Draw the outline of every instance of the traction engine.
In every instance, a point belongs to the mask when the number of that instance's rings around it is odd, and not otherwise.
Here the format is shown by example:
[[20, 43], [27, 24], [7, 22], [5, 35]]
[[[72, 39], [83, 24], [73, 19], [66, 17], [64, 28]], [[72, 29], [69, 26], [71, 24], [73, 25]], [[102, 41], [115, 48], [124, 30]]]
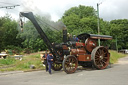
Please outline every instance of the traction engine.
[[110, 53], [109, 53], [107, 48], [103, 46], [98, 46], [97, 40], [99, 39], [102, 40], [108, 40], [112, 39], [112, 36], [104, 35], [100, 35], [90, 34], [84, 33], [77, 36], [77, 37], [79, 40], [79, 42], [74, 40], [67, 39], [67, 30], [65, 27], [63, 30], [63, 42], [59, 44], [52, 44], [46, 35], [37, 22], [34, 17], [33, 13], [31, 12], [26, 13], [24, 12], [20, 12], [20, 17], [27, 17], [33, 24], [37, 30], [43, 40], [48, 47], [48, 48], [52, 53], [54, 56], [53, 70], [58, 71], [62, 69], [62, 67], [64, 71], [69, 74], [75, 72], [78, 66], [79, 65], [84, 67], [88, 66], [92, 66], [96, 68], [97, 69], [104, 69], [108, 66], [110, 58]]

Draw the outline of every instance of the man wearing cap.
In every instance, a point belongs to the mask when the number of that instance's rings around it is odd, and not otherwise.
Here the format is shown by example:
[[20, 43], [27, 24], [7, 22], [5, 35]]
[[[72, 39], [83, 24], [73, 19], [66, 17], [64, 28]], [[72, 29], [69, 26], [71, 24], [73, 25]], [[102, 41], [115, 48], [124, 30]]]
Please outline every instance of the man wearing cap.
[[51, 70], [53, 61], [53, 56], [51, 52], [47, 55], [47, 61], [49, 68], [48, 67], [49, 74], [51, 74]]
[[80, 40], [75, 36], [77, 35], [73, 35], [73, 40], [78, 42]]
[[49, 51], [46, 51], [43, 57], [44, 59], [44, 61], [46, 72], [48, 71], [48, 67], [47, 58], [48, 53], [47, 52]]

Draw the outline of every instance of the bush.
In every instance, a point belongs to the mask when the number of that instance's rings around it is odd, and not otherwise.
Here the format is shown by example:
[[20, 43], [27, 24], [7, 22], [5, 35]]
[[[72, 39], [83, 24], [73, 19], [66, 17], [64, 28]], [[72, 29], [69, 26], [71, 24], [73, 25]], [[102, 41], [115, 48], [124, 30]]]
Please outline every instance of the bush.
[[8, 48], [7, 52], [11, 55], [15, 54], [19, 54], [24, 50], [20, 47], [17, 47], [12, 45], [8, 45], [10, 46], [7, 46], [7, 50]]
[[34, 51], [30, 48], [25, 48], [24, 50], [24, 54], [25, 53], [29, 54], [33, 52]]

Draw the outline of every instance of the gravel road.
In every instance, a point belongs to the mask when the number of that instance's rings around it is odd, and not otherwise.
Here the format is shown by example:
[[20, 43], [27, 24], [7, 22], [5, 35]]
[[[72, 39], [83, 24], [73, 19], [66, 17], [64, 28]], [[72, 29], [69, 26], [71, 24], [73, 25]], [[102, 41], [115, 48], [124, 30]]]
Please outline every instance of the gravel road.
[[53, 71], [53, 74], [51, 75], [43, 70], [42, 71], [24, 72], [20, 71], [12, 72], [0, 73], [0, 85], [128, 85], [128, 55], [127, 57], [119, 59], [118, 63], [117, 63], [113, 65], [109, 68], [102, 70], [96, 70], [89, 68], [83, 69], [80, 67], [75, 73], [71, 74], [67, 74], [63, 71], [62, 70], [57, 72]]

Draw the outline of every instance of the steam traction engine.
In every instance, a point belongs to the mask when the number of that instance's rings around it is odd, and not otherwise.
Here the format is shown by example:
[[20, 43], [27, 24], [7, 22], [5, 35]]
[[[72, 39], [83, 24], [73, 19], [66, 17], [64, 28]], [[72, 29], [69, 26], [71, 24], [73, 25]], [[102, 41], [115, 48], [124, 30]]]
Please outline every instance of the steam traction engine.
[[[84, 67], [88, 66], [92, 66], [96, 68], [97, 69], [104, 69], [108, 66], [110, 57], [110, 53], [109, 53], [107, 48], [103, 46], [99, 46], [97, 45], [97, 41], [98, 39], [103, 40], [108, 40], [113, 38], [111, 36], [101, 35], [90, 34], [84, 33], [77, 36], [80, 41], [78, 42], [74, 40], [67, 40], [67, 31], [65, 27], [63, 30], [63, 43], [57, 44], [52, 44], [49, 40], [46, 35], [37, 22], [34, 17], [32, 12], [24, 13], [26, 12], [20, 12], [20, 17], [27, 17], [34, 25], [41, 37], [44, 41], [48, 47], [48, 48], [52, 53], [54, 56], [53, 70], [58, 71], [62, 69], [62, 67], [64, 71], [69, 74], [75, 72], [79, 64], [80, 65]], [[22, 22], [21, 23], [22, 25]]]

